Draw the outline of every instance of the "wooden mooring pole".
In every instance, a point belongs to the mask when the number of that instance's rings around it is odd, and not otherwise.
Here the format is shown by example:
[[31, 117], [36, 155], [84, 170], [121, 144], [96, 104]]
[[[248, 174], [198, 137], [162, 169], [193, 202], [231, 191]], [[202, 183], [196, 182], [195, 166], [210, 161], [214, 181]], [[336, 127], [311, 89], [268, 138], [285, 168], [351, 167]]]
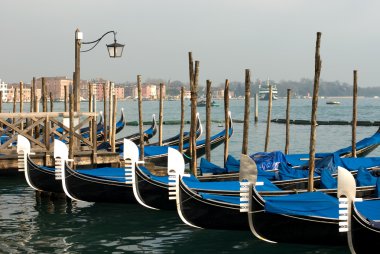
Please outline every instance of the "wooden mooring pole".
[[50, 92], [50, 97], [49, 95], [50, 99], [50, 112], [53, 112], [54, 110], [54, 102], [52, 92]]
[[144, 159], [144, 141], [143, 124], [142, 105], [142, 100], [141, 75], [138, 75], [137, 78], [138, 97], [138, 105], [139, 123], [140, 142], [140, 160], [143, 161]]
[[108, 93], [109, 91], [109, 98], [108, 115], [109, 122], [108, 125], [109, 126], [108, 131], [108, 135], [110, 143], [111, 144], [112, 144], [111, 135], [113, 126], [112, 119], [113, 121], [113, 116], [114, 112], [112, 112], [113, 96], [112, 97], [114, 88], [113, 90], [114, 85], [113, 82], [109, 82], [109, 88]]
[[225, 121], [225, 132], [224, 151], [224, 167], [226, 167], [226, 164], [229, 151], [229, 127], [230, 129], [229, 122], [229, 81], [227, 78], [225, 81], [224, 97], [224, 101]]
[[69, 150], [69, 159], [74, 159], [74, 134], [73, 136], [74, 130], [74, 95], [71, 93], [70, 92], [69, 99], [69, 127], [70, 131]]
[[249, 69], [245, 69], [245, 105], [244, 118], [243, 133], [242, 150], [242, 154], [248, 155], [248, 149], [249, 131], [250, 111], [250, 88], [251, 78], [251, 74]]
[[160, 90], [159, 107], [159, 135], [158, 139], [159, 143], [159, 146], [162, 146], [162, 139], [163, 117], [163, 83], [160, 83]]
[[258, 93], [256, 93], [255, 96], [255, 111], [254, 122], [257, 123], [258, 121], [258, 111], [259, 113], [258, 106]]
[[46, 78], [42, 77], [42, 88], [43, 104], [43, 112], [47, 112], [47, 95], [46, 86], [45, 79]]
[[30, 96], [30, 112], [34, 112], [34, 102], [37, 98], [36, 99], [35, 88], [34, 90], [35, 86], [35, 77], [33, 77], [32, 82]]
[[103, 129], [104, 135], [104, 142], [107, 142], [108, 138], [107, 129], [107, 82], [103, 84], [103, 101], [104, 107], [103, 111], [103, 115], [104, 131]]
[[195, 61], [195, 65], [194, 74], [191, 91], [191, 122], [190, 126], [191, 134], [191, 168], [194, 175], [196, 176], [198, 175], [197, 166], [197, 158], [196, 149], [197, 151], [196, 142], [196, 125], [197, 103], [198, 90], [199, 70], [199, 61]]
[[211, 132], [211, 82], [212, 81], [208, 80], [206, 82], [206, 134], [205, 139], [206, 137], [205, 150], [205, 156], [208, 161], [211, 161], [211, 146], [210, 142]]
[[64, 93], [64, 111], [67, 112], [68, 112], [68, 101], [69, 89], [68, 91], [69, 87], [67, 86], [65, 86]]
[[20, 87], [20, 93], [19, 95], [20, 99], [19, 104], [20, 102], [20, 107], [19, 111], [21, 114], [24, 110], [23, 105], [23, 83], [21, 80], [19, 87], [20, 85], [19, 89]]
[[112, 117], [112, 129], [111, 142], [111, 146], [112, 152], [116, 152], [116, 119], [117, 101], [116, 96], [117, 95], [113, 94], [113, 98], [112, 103], [113, 101], [112, 108], [112, 112], [113, 110]]
[[314, 181], [315, 161], [315, 153], [316, 133], [316, 129], [317, 123], [316, 118], [318, 102], [319, 81], [320, 77], [321, 67], [320, 50], [320, 46], [321, 32], [317, 32], [316, 48], [315, 55], [315, 70], [313, 94], [312, 103], [311, 126], [310, 140], [309, 163], [308, 191], [310, 192], [314, 190]]
[[184, 96], [185, 90], [184, 92], [184, 88], [182, 85], [181, 90], [181, 119], [180, 128], [179, 151], [181, 153], [183, 153], [183, 143], [184, 125], [184, 108], [185, 110], [184, 103]]
[[13, 90], [14, 91], [13, 98], [13, 113], [16, 113], [16, 109], [17, 95], [17, 89], [15, 86]]
[[271, 114], [272, 106], [272, 85], [269, 85], [269, 97], [268, 104], [267, 121], [266, 135], [265, 142], [265, 146], [264, 151], [267, 152], [268, 152], [269, 147], [270, 133]]
[[289, 137], [290, 125], [290, 105], [291, 89], [287, 89], [287, 98], [286, 115], [286, 132], [285, 149], [285, 154], [288, 154], [289, 152], [289, 143], [290, 135]]
[[357, 70], [354, 70], [353, 73], [353, 110], [352, 129], [352, 157], [357, 157], [356, 150], [356, 136], [357, 118]]

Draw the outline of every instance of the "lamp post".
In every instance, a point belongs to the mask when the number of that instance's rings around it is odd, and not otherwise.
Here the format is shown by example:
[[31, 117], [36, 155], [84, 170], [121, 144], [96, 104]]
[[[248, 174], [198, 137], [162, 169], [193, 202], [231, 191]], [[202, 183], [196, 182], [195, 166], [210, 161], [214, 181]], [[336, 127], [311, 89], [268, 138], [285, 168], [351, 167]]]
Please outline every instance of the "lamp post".
[[[80, 109], [80, 71], [80, 52], [87, 52], [91, 50], [96, 47], [101, 40], [108, 34], [113, 33], [114, 37], [114, 43], [106, 44], [109, 55], [109, 57], [114, 58], [121, 57], [123, 52], [124, 44], [117, 43], [116, 36], [116, 31], [109, 31], [105, 33], [98, 39], [94, 41], [88, 42], [82, 42], [83, 38], [83, 33], [76, 29], [75, 34], [75, 68], [73, 84], [74, 100], [75, 101], [74, 106], [74, 111], [79, 113]], [[86, 45], [95, 44], [91, 48], [81, 51], [81, 44], [88, 44]]]

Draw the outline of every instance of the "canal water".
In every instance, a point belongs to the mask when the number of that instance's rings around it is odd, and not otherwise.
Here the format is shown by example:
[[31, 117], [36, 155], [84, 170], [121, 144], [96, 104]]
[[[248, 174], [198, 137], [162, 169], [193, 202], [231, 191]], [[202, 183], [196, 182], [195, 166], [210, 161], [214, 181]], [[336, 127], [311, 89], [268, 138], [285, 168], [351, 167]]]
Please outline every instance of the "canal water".
[[[175, 211], [161, 211], [149, 210], [139, 205], [75, 202], [38, 195], [28, 186], [22, 176], [0, 177], [0, 253], [349, 253], [348, 248], [319, 246], [283, 244], [270, 244], [257, 239], [248, 231], [234, 231], [198, 229], [183, 224]], [[327, 152], [351, 145], [351, 126], [317, 126], [317, 140], [316, 149], [320, 152]], [[255, 124], [253, 120], [254, 106], [251, 107], [251, 123], [249, 127], [249, 153], [263, 151], [265, 142], [267, 101], [259, 101], [259, 122]], [[352, 99], [339, 99], [340, 105], [327, 105], [325, 99], [319, 99], [318, 120], [335, 120], [350, 121], [352, 117]], [[290, 153], [309, 153], [310, 125], [290, 125]], [[369, 121], [380, 121], [380, 100], [369, 98], [358, 98], [358, 120]], [[285, 138], [285, 125], [272, 123], [270, 127], [269, 151], [284, 150]], [[311, 115], [311, 99], [293, 99], [291, 103], [291, 118], [309, 120]], [[238, 158], [241, 150], [243, 124], [235, 122], [233, 135], [230, 141], [230, 153]], [[137, 111], [137, 101], [118, 101], [118, 118], [123, 107], [127, 121], [136, 121], [138, 116]], [[164, 120], [180, 120], [180, 101], [164, 101]], [[223, 101], [218, 101], [220, 106], [212, 108], [212, 117], [214, 121], [212, 125], [212, 135], [224, 129], [216, 122], [224, 118]], [[243, 120], [244, 100], [230, 100], [230, 109], [234, 120]], [[158, 116], [158, 101], [143, 101], [144, 121], [149, 121], [154, 113]], [[272, 118], [285, 118], [286, 99], [273, 100]], [[365, 126], [357, 128], [357, 140], [374, 134], [379, 127], [374, 126]], [[223, 145], [211, 152], [211, 161], [222, 166]], [[180, 125], [164, 125], [164, 138], [178, 134]], [[126, 126], [119, 137], [138, 132], [138, 126]], [[198, 108], [201, 118], [205, 124], [205, 108]], [[186, 105], [186, 119], [190, 119], [190, 106]], [[57, 102], [54, 106], [56, 112], [60, 110], [62, 105]], [[370, 156], [379, 156], [379, 151], [375, 150]], [[102, 103], [98, 103], [98, 110], [102, 110]], [[185, 128], [189, 129], [188, 123]], [[157, 140], [156, 136], [152, 142]]]

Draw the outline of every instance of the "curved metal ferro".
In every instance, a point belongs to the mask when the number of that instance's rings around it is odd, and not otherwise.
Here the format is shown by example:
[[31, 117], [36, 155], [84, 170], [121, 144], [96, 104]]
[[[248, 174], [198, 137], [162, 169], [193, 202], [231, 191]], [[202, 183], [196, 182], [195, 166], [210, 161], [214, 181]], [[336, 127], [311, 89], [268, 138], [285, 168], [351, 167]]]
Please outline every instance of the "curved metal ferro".
[[89, 42], [82, 42], [82, 44], [88, 44], [86, 45], [93, 44], [95, 43], [96, 44], [89, 49], [85, 50], [81, 50], [80, 52], [86, 52], [90, 51], [98, 45], [98, 44], [107, 34], [112, 33], [113, 33], [114, 37], [114, 41], [116, 42], [116, 32], [114, 31], [109, 31], [105, 33], [102, 36], [96, 40]]

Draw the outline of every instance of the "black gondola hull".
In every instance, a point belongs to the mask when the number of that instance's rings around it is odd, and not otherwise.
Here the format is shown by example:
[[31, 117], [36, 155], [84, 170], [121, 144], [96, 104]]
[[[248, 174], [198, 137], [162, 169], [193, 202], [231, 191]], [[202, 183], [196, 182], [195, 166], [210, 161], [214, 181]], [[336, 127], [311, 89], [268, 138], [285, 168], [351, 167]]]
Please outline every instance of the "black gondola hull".
[[79, 173], [73, 170], [66, 166], [65, 169], [65, 176], [66, 188], [70, 195], [75, 198], [83, 201], [92, 202], [122, 203], [136, 203], [136, 200], [133, 194], [132, 184], [104, 179], [97, 177], [90, 176]]
[[54, 170], [49, 170], [42, 167], [33, 163], [31, 159], [27, 156], [27, 173], [29, 177], [30, 183], [36, 188], [42, 191], [49, 192], [58, 193], [62, 193], [64, 192], [62, 186], [61, 181], [55, 179], [55, 175]]
[[251, 205], [251, 211], [249, 214], [251, 217], [253, 226], [256, 233], [267, 240], [282, 243], [308, 244], [319, 245], [347, 245], [347, 239], [345, 235], [339, 231], [339, 220], [327, 218], [292, 215], [278, 214], [265, 211], [263, 201], [258, 195], [256, 191], [253, 191], [253, 195]]
[[367, 220], [363, 218], [359, 215], [355, 209], [352, 209], [351, 230], [352, 246], [357, 254], [364, 253], [368, 253], [370, 248], [371, 249], [377, 248], [378, 241], [380, 240], [380, 226], [376, 227]]
[[234, 230], [249, 230], [247, 213], [240, 213], [240, 206], [211, 200], [206, 200], [201, 197], [187, 188], [180, 179], [179, 186], [179, 197], [182, 215], [187, 221], [196, 226], [203, 228], [211, 229]]
[[150, 178], [138, 169], [137, 168], [135, 173], [138, 193], [140, 197], [145, 204], [149, 206], [157, 209], [170, 210], [175, 210], [176, 206], [175, 201], [169, 199], [169, 185], [167, 184], [156, 181]]

